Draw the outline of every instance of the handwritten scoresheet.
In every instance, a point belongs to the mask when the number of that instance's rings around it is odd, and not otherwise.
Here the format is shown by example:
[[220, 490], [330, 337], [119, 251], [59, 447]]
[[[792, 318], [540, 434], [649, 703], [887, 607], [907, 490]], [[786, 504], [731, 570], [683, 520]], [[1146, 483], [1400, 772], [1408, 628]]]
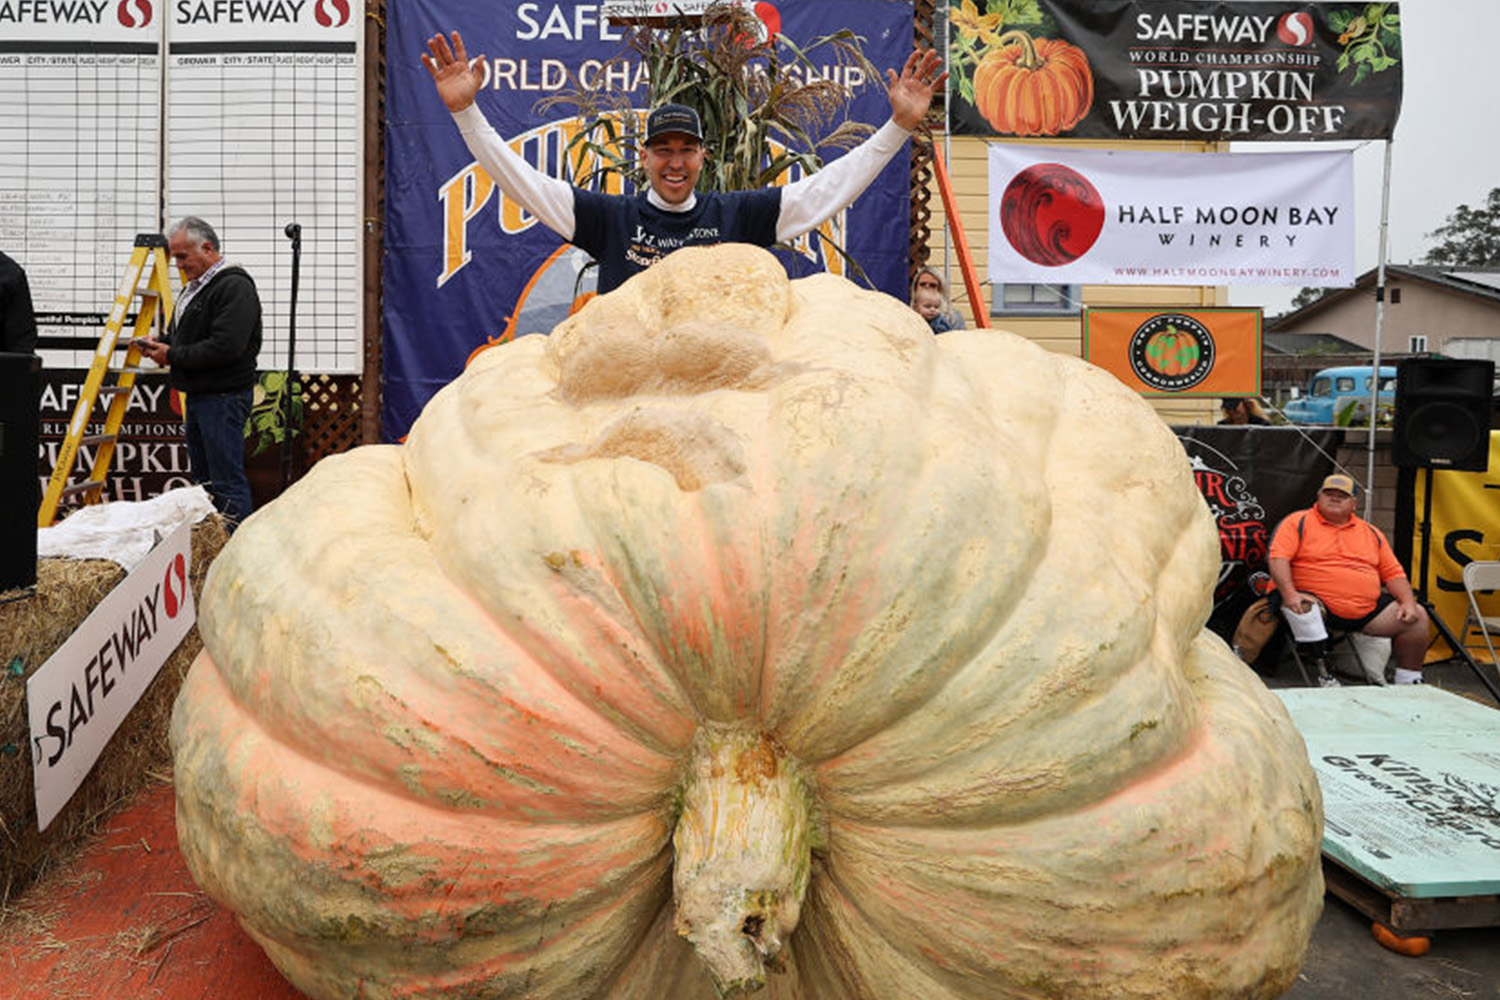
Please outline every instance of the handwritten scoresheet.
[[167, 201], [174, 216], [197, 215], [211, 221], [220, 233], [226, 256], [247, 268], [260, 286], [266, 334], [259, 364], [263, 370], [287, 366], [292, 254], [285, 228], [291, 222], [301, 225], [302, 247], [296, 315], [295, 367], [302, 371], [355, 374], [361, 370], [361, 187], [363, 130], [360, 40], [363, 24], [358, 8], [326, 2], [284, 6], [288, 18], [248, 24], [205, 20], [173, 25], [167, 57]]
[[0, 247], [26, 267], [38, 316], [44, 364], [49, 369], [86, 368], [137, 232], [154, 232], [181, 215], [200, 215], [218, 230], [226, 257], [245, 266], [258, 283], [265, 315], [261, 369], [286, 367], [289, 342], [292, 257], [286, 224], [301, 224], [302, 252], [297, 301], [295, 366], [302, 371], [358, 373], [362, 357], [361, 240], [362, 127], [362, 17], [346, 0], [246, 5], [122, 3], [69, 5], [73, 21], [56, 19], [58, 8], [10, 7], [14, 22], [0, 28], [0, 158]]
[[[158, 33], [124, 25], [112, 17], [97, 22], [0, 25], [0, 158], [0, 248], [25, 267], [44, 345], [43, 359], [47, 368], [88, 368], [137, 232], [156, 230], [159, 186], [160, 66]], [[76, 338], [78, 349], [44, 347], [50, 343], [66, 343]]]

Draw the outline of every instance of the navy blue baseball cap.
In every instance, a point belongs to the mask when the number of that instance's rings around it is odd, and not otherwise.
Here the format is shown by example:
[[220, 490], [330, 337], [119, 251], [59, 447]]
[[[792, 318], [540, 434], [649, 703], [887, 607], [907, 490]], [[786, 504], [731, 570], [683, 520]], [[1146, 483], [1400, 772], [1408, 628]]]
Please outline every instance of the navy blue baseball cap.
[[649, 114], [644, 142], [648, 145], [667, 134], [682, 134], [700, 142], [703, 140], [701, 121], [697, 112], [692, 108], [679, 104], [665, 104], [654, 109]]

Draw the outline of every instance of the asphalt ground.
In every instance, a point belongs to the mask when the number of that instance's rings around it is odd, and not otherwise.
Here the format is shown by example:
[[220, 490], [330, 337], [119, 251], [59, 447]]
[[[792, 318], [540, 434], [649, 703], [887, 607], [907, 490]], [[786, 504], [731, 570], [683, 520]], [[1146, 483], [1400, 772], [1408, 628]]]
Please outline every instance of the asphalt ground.
[[[1371, 919], [1330, 893], [1314, 933], [1306, 961], [1295, 985], [1284, 997], [1288, 1000], [1500, 1000], [1500, 926], [1442, 930], [1432, 933], [1430, 950], [1422, 957], [1410, 957], [1388, 950], [1373, 939]], [[1468, 664], [1458, 659], [1427, 664], [1425, 682], [1500, 710], [1493, 696]], [[1274, 675], [1263, 678], [1270, 688], [1302, 686], [1294, 664], [1285, 657]], [[1492, 683], [1500, 686], [1494, 667], [1481, 665]], [[1344, 684], [1359, 684], [1363, 681], [1339, 675]]]

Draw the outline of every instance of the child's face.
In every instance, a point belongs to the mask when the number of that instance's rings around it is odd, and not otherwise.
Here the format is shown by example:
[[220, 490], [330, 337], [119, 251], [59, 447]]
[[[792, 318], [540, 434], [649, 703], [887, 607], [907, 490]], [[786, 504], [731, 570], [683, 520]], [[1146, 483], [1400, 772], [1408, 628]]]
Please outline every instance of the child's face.
[[941, 310], [941, 297], [936, 295], [919, 294], [917, 298], [916, 309], [923, 318], [930, 321], [938, 317]]

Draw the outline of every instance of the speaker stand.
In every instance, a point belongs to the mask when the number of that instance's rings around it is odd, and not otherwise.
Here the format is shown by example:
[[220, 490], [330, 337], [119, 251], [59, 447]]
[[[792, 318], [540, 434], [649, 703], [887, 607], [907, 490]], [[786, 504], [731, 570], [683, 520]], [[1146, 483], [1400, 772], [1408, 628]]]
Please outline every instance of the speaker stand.
[[1463, 659], [1500, 706], [1500, 689], [1482, 670], [1478, 663], [1460, 642], [1435, 609], [1424, 597], [1418, 601], [1427, 612], [1431, 621], [1436, 627], [1441, 636], [1455, 652], [1457, 656]]
[[[1430, 465], [1425, 467], [1423, 515], [1421, 525], [1421, 571], [1416, 595], [1418, 602], [1425, 610], [1441, 636], [1458, 657], [1463, 659], [1496, 701], [1500, 705], [1500, 690], [1481, 669], [1477, 662], [1450, 629], [1427, 598], [1427, 581], [1429, 567], [1432, 500], [1433, 488], [1433, 470]], [[1495, 668], [1500, 672], [1500, 663]]]

